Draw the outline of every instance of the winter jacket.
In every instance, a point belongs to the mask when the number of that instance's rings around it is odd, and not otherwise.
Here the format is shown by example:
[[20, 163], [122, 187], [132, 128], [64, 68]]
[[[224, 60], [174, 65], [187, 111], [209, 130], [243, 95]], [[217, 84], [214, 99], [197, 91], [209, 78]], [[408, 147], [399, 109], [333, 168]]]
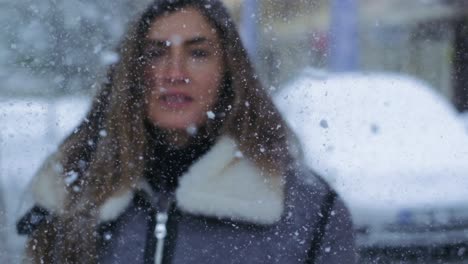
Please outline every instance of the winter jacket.
[[[281, 178], [267, 175], [247, 159], [240, 155], [233, 140], [223, 136], [210, 150], [199, 159], [180, 178], [175, 192], [155, 192], [144, 179], [137, 188], [110, 198], [100, 208], [100, 226], [98, 233], [101, 237], [99, 263], [253, 263], [355, 263], [356, 256], [352, 225], [349, 213], [343, 203], [324, 181], [306, 169], [297, 166]], [[51, 215], [60, 213], [60, 202], [64, 194], [59, 187], [64, 182], [51, 166], [50, 170], [44, 170], [37, 176], [33, 189], [36, 199], [34, 208], [22, 218], [18, 226], [21, 233], [34, 232], [34, 227]]]

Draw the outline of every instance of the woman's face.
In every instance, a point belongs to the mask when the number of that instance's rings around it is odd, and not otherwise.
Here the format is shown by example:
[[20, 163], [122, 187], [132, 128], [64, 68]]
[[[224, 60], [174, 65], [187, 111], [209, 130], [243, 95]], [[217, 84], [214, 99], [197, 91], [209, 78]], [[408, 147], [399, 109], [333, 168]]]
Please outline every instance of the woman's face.
[[148, 101], [148, 117], [156, 125], [162, 128], [179, 130], [191, 127], [198, 127], [204, 124], [208, 118], [213, 118], [212, 108], [216, 102], [220, 85], [224, 74], [223, 65], [223, 55], [220, 40], [215, 29], [202, 15], [196, 8], [187, 8], [176, 12], [165, 15], [155, 20], [150, 27], [143, 55], [146, 59], [145, 78], [149, 90]]

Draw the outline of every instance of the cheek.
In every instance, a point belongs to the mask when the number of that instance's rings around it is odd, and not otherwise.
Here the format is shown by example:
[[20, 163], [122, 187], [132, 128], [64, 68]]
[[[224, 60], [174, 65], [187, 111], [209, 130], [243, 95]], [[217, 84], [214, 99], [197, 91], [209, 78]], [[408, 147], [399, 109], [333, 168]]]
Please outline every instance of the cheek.
[[213, 64], [203, 68], [199, 70], [198, 74], [194, 74], [192, 75], [196, 80], [200, 89], [202, 94], [207, 98], [216, 98], [222, 81], [223, 72], [221, 68], [220, 63], [213, 63]]
[[199, 98], [206, 106], [208, 108], [212, 107], [215, 103], [219, 94], [219, 90], [221, 85], [221, 81], [220, 78], [213, 78], [212, 74], [201, 80], [200, 81]]
[[161, 78], [162, 75], [160, 71], [159, 71], [155, 68], [146, 68], [143, 75], [144, 77], [144, 81], [145, 85], [151, 87], [155, 85], [159, 82], [160, 82]]

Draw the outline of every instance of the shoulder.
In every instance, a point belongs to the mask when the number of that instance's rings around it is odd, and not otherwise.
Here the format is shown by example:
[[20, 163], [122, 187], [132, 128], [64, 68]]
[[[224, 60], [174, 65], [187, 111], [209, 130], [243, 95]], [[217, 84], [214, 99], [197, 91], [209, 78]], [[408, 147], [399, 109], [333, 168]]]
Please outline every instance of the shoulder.
[[60, 162], [61, 157], [60, 153], [57, 152], [50, 155], [35, 174], [29, 186], [26, 191], [32, 196], [32, 200], [27, 202], [31, 202], [31, 201], [50, 211], [57, 212], [62, 212], [64, 208], [64, 203], [66, 199], [66, 180], [63, 173], [63, 168]]
[[348, 209], [341, 197], [329, 183], [325, 179], [310, 168], [302, 164], [300, 164], [289, 171], [286, 180], [285, 192], [286, 194], [286, 203], [290, 206], [295, 206], [303, 209], [312, 214], [323, 213], [328, 210], [332, 217], [338, 217], [346, 221], [351, 223], [351, 217]]
[[322, 228], [326, 226], [334, 225], [334, 230], [347, 230], [349, 234], [353, 233], [353, 228], [351, 215], [345, 203], [340, 196], [331, 185], [326, 182], [322, 177], [311, 169], [301, 164], [289, 172], [285, 189], [286, 197], [285, 203], [286, 207], [291, 207], [295, 208], [297, 214], [302, 216], [303, 219], [315, 228]]
[[[65, 171], [61, 163], [62, 157], [60, 151], [50, 155], [44, 162], [32, 179], [25, 191], [17, 217], [18, 223], [18, 232], [24, 234], [28, 233], [43, 221], [51, 217], [61, 217], [74, 213], [65, 205], [73, 198], [71, 194], [74, 190], [70, 188], [70, 184], [79, 180], [79, 176], [78, 172], [72, 171]], [[98, 208], [98, 221], [104, 222], [116, 219], [129, 205], [134, 196], [134, 190], [130, 187], [108, 197]], [[82, 196], [87, 199], [87, 192]], [[138, 185], [138, 188], [144, 188]]]
[[314, 259], [318, 263], [342, 263], [343, 259], [348, 259], [349, 263], [353, 263], [356, 258], [355, 237], [351, 215], [343, 200], [327, 182], [319, 175], [309, 168], [302, 166], [295, 169], [290, 173], [287, 190], [288, 199], [287, 200], [287, 206], [296, 208], [300, 213], [313, 228], [313, 239], [309, 256], [310, 259]]
[[285, 187], [286, 196], [293, 200], [298, 202], [309, 203], [313, 203], [320, 204], [328, 197], [337, 197], [337, 195], [333, 188], [318, 174], [304, 164], [299, 163], [290, 169], [285, 177], [286, 181], [286, 189]]

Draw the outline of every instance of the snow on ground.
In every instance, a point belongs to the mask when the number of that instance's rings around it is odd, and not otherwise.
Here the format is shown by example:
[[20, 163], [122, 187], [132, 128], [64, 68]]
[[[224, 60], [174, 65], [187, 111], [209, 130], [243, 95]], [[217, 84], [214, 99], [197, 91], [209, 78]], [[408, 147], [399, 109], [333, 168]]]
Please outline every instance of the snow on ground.
[[22, 239], [18, 239], [15, 232], [15, 222], [18, 217], [18, 211], [26, 186], [45, 158], [56, 149], [61, 140], [68, 134], [72, 132], [74, 128], [83, 118], [90, 104], [90, 98], [84, 97], [65, 97], [50, 99], [12, 99], [0, 97], [0, 178], [6, 206], [7, 224], [6, 228], [10, 243], [10, 250], [15, 257], [18, 253]]

